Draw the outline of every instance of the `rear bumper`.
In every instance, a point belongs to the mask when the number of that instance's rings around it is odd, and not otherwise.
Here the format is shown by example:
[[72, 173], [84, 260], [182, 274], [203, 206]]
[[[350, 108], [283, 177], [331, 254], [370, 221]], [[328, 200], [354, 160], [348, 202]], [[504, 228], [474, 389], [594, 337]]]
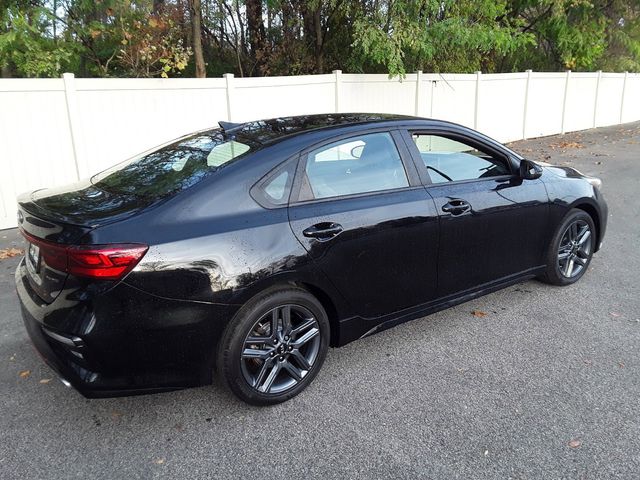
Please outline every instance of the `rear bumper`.
[[86, 397], [106, 397], [166, 391], [211, 383], [217, 342], [224, 328], [238, 307], [163, 299], [147, 294], [122, 283], [105, 293], [89, 298], [81, 292], [63, 292], [50, 304], [43, 304], [31, 289], [26, 277], [26, 269], [22, 260], [16, 271], [15, 280], [25, 326], [32, 343], [43, 359], [59, 376]]

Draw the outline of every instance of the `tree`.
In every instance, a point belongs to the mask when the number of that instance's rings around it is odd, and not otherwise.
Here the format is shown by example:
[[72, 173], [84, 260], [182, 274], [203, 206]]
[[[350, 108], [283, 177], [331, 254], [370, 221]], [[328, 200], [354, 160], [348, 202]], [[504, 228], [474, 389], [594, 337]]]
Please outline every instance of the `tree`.
[[189, 0], [190, 5], [192, 42], [195, 61], [195, 77], [202, 78], [206, 77], [206, 71], [202, 43], [202, 17], [201, 0]]
[[216, 76], [229, 71], [244, 76], [326, 73], [336, 69], [352, 72], [385, 73], [399, 75], [420, 69], [433, 72], [514, 71], [530, 68], [537, 70], [640, 70], [640, 0], [99, 0], [0, 0], [0, 67], [4, 76], [58, 76], [65, 70], [81, 76]]
[[251, 59], [255, 66], [250, 70], [259, 76], [265, 73], [265, 59], [267, 52], [265, 46], [265, 30], [263, 22], [263, 9], [261, 0], [246, 0], [245, 4], [246, 8], [248, 41], [250, 46]]
[[3, 77], [19, 76], [34, 77], [43, 77], [58, 76], [69, 63], [77, 50], [75, 43], [57, 42], [55, 37], [42, 35], [42, 32], [52, 27], [53, 17], [47, 9], [37, 2], [13, 1], [0, 1], [0, 69]]

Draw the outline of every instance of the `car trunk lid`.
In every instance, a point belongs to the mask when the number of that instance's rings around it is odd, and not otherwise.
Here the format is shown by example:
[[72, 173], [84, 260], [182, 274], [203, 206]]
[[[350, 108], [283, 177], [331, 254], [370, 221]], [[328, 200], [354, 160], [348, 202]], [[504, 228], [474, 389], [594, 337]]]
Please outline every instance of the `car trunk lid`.
[[80, 182], [66, 187], [40, 190], [18, 196], [18, 218], [19, 226], [28, 243], [25, 253], [26, 276], [33, 291], [46, 303], [51, 303], [59, 296], [68, 280], [66, 249], [70, 246], [83, 244], [83, 237], [92, 230], [102, 225], [126, 218], [149, 206], [151, 201], [128, 195], [112, 193], [100, 189], [88, 182]]

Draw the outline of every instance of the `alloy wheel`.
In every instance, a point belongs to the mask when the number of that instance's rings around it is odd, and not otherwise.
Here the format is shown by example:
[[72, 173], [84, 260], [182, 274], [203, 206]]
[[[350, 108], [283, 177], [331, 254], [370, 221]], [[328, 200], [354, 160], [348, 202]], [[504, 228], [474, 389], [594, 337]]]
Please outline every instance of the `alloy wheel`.
[[318, 321], [309, 309], [299, 305], [287, 304], [272, 309], [260, 317], [250, 330], [244, 341], [241, 357], [241, 365], [243, 377], [251, 387], [263, 394], [279, 394], [294, 387], [309, 373], [318, 357], [321, 339]]
[[585, 268], [590, 258], [592, 251], [591, 230], [586, 221], [579, 219], [569, 225], [566, 229], [561, 238], [557, 256], [559, 269], [562, 275], [567, 278], [573, 278], [579, 275]]

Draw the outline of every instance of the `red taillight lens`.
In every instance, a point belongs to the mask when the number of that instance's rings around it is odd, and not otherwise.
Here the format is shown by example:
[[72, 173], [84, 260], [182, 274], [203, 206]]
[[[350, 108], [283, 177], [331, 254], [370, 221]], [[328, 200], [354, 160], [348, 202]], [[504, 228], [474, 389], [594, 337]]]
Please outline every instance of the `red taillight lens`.
[[56, 270], [68, 273], [72, 275], [105, 280], [117, 280], [122, 278], [134, 268], [146, 253], [148, 246], [141, 244], [120, 244], [69, 246], [54, 243], [37, 238], [23, 231], [22, 232], [26, 239], [39, 247], [42, 260], [50, 267]]
[[135, 244], [114, 244], [112, 245], [76, 246], [67, 248], [68, 258], [68, 263], [67, 270], [69, 274], [77, 276], [114, 280], [121, 278], [133, 269], [149, 248], [145, 245]]

